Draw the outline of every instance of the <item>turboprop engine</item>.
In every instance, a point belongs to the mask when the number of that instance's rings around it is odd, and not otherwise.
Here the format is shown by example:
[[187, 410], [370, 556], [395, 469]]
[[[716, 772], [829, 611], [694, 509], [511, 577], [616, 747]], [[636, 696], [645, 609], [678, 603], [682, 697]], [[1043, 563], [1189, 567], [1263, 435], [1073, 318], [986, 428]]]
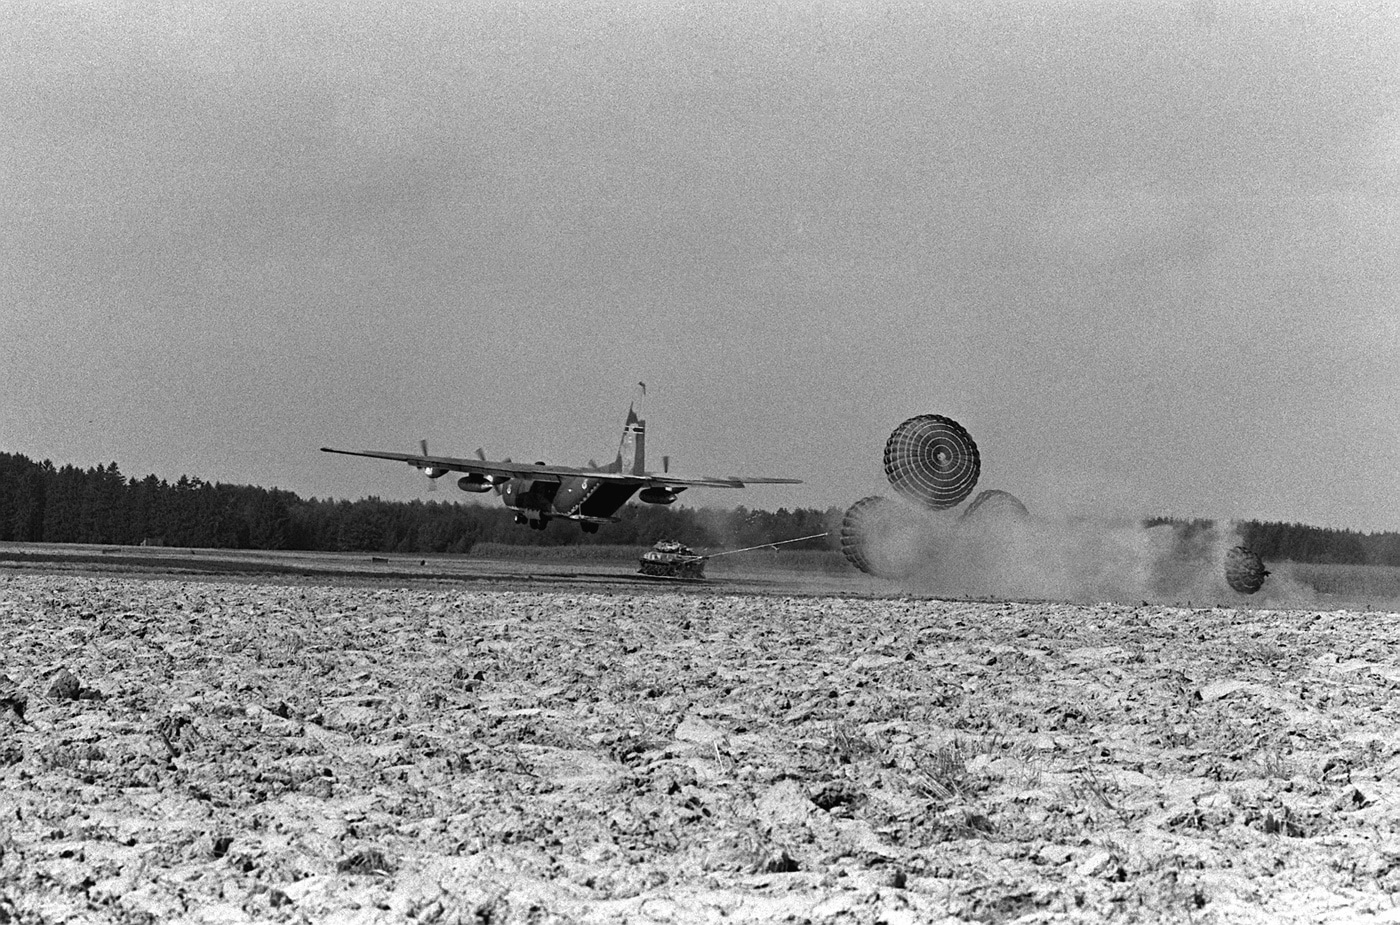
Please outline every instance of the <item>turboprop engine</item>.
[[494, 487], [492, 482], [488, 476], [477, 474], [471, 474], [458, 479], [457, 484], [460, 489], [465, 492], [480, 493], [489, 491]]
[[[450, 470], [446, 468], [435, 467], [430, 465], [416, 467], [419, 471], [430, 479], [435, 480], [447, 474]], [[420, 451], [425, 458], [429, 455], [428, 448], [428, 444], [425, 438], [420, 441]], [[430, 483], [430, 490], [436, 487]]]
[[677, 493], [670, 489], [662, 487], [652, 487], [642, 490], [637, 497], [645, 503], [667, 505], [674, 503], [677, 499]]

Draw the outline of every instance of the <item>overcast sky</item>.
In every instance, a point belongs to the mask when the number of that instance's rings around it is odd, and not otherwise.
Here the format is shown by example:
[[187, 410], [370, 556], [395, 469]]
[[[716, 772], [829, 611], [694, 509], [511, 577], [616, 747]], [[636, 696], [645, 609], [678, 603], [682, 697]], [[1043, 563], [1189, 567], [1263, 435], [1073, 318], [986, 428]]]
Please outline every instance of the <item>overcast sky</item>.
[[940, 412], [963, 423], [983, 452], [982, 488], [1008, 489], [1034, 508], [1242, 517], [1400, 530], [1400, 7], [1388, 2], [764, 2], [122, 3], [0, 2], [0, 450], [86, 467], [115, 460], [125, 473], [276, 486], [319, 497], [427, 497], [408, 466], [320, 454], [320, 445], [411, 451], [426, 437], [433, 452], [575, 463], [611, 456], [638, 380], [648, 382], [649, 450], [683, 474], [765, 474], [806, 478], [804, 486], [687, 494], [688, 503], [837, 507], [880, 491], [883, 440], [907, 416]]

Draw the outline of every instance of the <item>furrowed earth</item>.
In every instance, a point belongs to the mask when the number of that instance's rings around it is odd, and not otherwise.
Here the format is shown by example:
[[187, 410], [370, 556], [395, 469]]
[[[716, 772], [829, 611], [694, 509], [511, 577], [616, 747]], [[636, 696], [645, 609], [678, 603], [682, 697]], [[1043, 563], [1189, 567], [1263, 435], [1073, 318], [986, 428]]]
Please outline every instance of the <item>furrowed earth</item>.
[[0, 922], [713, 922], [1400, 921], [1391, 899], [1400, 891], [1400, 666], [1396, 613], [991, 602], [614, 583], [354, 585], [275, 576], [251, 580], [29, 570], [0, 572]]

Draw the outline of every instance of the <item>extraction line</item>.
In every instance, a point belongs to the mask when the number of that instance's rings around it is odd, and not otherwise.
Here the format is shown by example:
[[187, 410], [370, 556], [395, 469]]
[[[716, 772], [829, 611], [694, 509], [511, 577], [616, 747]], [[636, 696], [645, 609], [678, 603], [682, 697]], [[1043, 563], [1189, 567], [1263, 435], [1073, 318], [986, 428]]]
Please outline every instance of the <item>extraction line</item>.
[[698, 555], [689, 557], [691, 559], [706, 559], [760, 549], [771, 548], [786, 544], [830, 536], [829, 531], [816, 534], [748, 547], [733, 550], [729, 550], [703, 556]]

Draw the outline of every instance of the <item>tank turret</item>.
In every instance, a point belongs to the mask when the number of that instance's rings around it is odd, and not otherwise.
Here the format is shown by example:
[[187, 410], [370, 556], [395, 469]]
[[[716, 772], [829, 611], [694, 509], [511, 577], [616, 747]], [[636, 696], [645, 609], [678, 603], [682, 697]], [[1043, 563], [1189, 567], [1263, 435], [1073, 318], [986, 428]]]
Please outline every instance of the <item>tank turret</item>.
[[661, 540], [641, 556], [639, 573], [648, 576], [670, 578], [699, 579], [704, 577], [704, 569], [705, 557], [696, 555], [690, 548], [678, 542], [670, 540]]

